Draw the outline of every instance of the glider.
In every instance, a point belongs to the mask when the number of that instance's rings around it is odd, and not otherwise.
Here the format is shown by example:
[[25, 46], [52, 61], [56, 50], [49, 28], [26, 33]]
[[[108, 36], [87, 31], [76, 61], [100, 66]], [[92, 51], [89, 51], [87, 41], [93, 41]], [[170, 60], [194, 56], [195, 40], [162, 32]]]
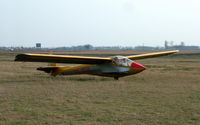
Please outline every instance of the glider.
[[[136, 74], [146, 69], [146, 67], [132, 60], [134, 60], [143, 59], [162, 56], [173, 54], [178, 52], [178, 50], [175, 50], [171, 51], [158, 52], [143, 54], [127, 56], [123, 56], [103, 57], [91, 57], [79, 56], [59, 55], [39, 54], [31, 54], [29, 53], [19, 54], [15, 57], [15, 61], [32, 62], [48, 62], [52, 64], [50, 66], [42, 67], [37, 68], [37, 70], [43, 71], [53, 76], [62, 75], [69, 75], [84, 74], [88, 74], [101, 76], [112, 77], [116, 80], [118, 80], [118, 78], [130, 75]], [[57, 66], [56, 63], [65, 63], [76, 64], [80, 64], [82, 65], [68, 67], [70, 66]]]

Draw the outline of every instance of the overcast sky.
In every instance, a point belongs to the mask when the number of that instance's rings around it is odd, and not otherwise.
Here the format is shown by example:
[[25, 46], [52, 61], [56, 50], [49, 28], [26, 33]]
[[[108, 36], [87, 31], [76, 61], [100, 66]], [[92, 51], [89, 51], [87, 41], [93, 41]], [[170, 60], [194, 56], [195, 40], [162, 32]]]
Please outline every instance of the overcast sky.
[[178, 45], [182, 40], [188, 45], [196, 45], [200, 46], [200, 0], [0, 0], [0, 46], [35, 46], [35, 42], [41, 42], [43, 47], [72, 46], [86, 44], [90, 44], [96, 46], [134, 46], [138, 45], [159, 46], [163, 46], [165, 40], [174, 41]]

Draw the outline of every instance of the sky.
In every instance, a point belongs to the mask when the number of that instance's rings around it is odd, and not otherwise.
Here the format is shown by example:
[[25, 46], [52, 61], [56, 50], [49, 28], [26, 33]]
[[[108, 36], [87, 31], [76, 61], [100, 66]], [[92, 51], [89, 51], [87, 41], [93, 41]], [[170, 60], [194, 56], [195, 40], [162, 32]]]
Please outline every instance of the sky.
[[28, 47], [35, 46], [35, 43], [42, 43], [42, 47], [49, 47], [72, 46], [88, 44], [95, 46], [136, 46], [140, 45], [153, 46], [163, 46], [165, 40], [172, 41], [176, 44], [178, 44], [182, 41], [184, 41], [186, 45], [195, 45], [200, 46], [200, 0], [0, 0], [0, 46], [21, 46]]

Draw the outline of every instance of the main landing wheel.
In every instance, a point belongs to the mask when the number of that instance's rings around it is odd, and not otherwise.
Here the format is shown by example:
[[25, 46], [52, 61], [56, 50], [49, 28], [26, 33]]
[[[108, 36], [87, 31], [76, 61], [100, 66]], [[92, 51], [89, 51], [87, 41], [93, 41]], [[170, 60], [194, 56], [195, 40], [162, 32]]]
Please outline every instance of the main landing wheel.
[[114, 77], [115, 80], [119, 80], [119, 77]]

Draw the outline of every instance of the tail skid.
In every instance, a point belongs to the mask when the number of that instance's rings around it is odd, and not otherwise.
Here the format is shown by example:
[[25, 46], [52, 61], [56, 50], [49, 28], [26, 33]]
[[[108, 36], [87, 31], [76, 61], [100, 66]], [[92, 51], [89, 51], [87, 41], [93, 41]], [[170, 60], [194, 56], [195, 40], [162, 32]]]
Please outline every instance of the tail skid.
[[40, 67], [36, 69], [42, 71], [43, 71], [47, 73], [50, 73], [58, 69], [58, 67], [52, 67], [48, 66], [50, 67]]

